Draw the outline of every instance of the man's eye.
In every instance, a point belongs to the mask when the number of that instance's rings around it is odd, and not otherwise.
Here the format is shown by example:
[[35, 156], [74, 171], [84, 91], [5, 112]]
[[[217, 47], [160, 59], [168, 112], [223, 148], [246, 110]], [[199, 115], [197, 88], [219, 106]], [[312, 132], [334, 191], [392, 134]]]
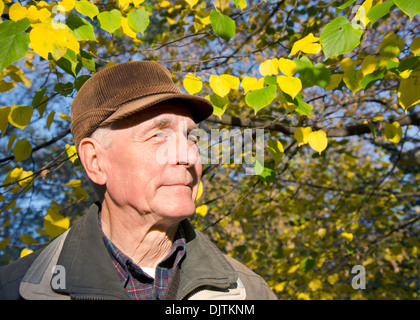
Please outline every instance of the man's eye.
[[189, 135], [188, 138], [188, 140], [193, 142], [195, 144], [199, 143], [198, 142], [198, 137], [193, 135]]
[[161, 131], [157, 133], [152, 137], [159, 141], [163, 141], [167, 139], [168, 135], [166, 132], [162, 131]]

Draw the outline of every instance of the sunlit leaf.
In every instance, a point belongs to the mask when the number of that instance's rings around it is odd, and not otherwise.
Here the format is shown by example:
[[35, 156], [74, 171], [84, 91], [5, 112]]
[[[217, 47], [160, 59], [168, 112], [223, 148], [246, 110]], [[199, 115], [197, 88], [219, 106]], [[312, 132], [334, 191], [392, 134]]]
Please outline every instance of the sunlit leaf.
[[284, 58], [280, 58], [279, 60], [278, 58], [278, 67], [281, 72], [287, 76], [291, 77], [296, 73], [297, 69], [296, 63], [293, 61], [289, 59]]
[[187, 91], [187, 92], [191, 94], [195, 94], [201, 91], [202, 89], [202, 82], [200, 77], [198, 76], [194, 76], [193, 74], [189, 73], [188, 73], [184, 79], [183, 82], [184, 87]]
[[210, 14], [210, 21], [213, 29], [216, 34], [223, 39], [228, 42], [229, 40], [235, 36], [236, 30], [236, 25], [235, 21], [228, 16], [224, 15], [220, 13], [215, 10], [212, 10]]
[[277, 75], [278, 73], [278, 61], [275, 57], [274, 59], [267, 60], [261, 63], [259, 67], [259, 71], [262, 76], [273, 75]]
[[206, 205], [202, 205], [196, 208], [196, 214], [198, 214], [198, 215], [203, 217], [206, 216], [206, 215], [208, 211], [208, 206]]
[[300, 40], [296, 41], [293, 45], [291, 52], [289, 56], [295, 55], [297, 52], [301, 51], [305, 53], [312, 54], [316, 54], [320, 52], [321, 50], [321, 45], [322, 44], [318, 43], [319, 39], [320, 38], [316, 37], [311, 33], [309, 35]]
[[289, 95], [294, 99], [298, 93], [302, 90], [302, 83], [300, 79], [299, 78], [284, 76], [278, 76], [277, 79], [277, 83], [283, 92], [287, 93]]
[[70, 222], [68, 217], [65, 217], [60, 214], [57, 209], [56, 209], [52, 207], [48, 209], [47, 213], [44, 218], [44, 227], [46, 231], [46, 232], [50, 239], [54, 239], [56, 237], [61, 234], [69, 228]]
[[223, 97], [220, 97], [220, 96], [216, 94], [209, 95], [211, 96], [205, 97], [212, 103], [213, 107], [213, 114], [219, 117], [219, 120], [224, 113], [225, 113], [229, 100], [227, 96]]
[[211, 88], [214, 92], [215, 93], [221, 97], [224, 97], [230, 92], [231, 88], [230, 83], [224, 78], [220, 76], [216, 75], [211, 75], [210, 78], [210, 86]]
[[276, 90], [276, 86], [272, 85], [271, 85], [264, 88], [255, 90], [250, 92], [246, 95], [245, 100], [248, 106], [252, 107], [254, 110], [255, 115], [258, 111], [267, 106], [275, 99], [277, 95]]
[[298, 127], [294, 132], [294, 137], [297, 141], [299, 146], [303, 145], [307, 143], [308, 143], [308, 137], [311, 132], [312, 132], [312, 128], [310, 127]]
[[420, 103], [420, 71], [411, 74], [408, 79], [401, 80], [398, 90], [398, 101], [403, 109], [407, 112], [410, 107], [419, 103]]
[[254, 90], [261, 89], [264, 87], [264, 78], [259, 79], [252, 77], [244, 77], [241, 82], [241, 86], [243, 87], [244, 91], [245, 94], [250, 91]]
[[414, 16], [415, 16], [420, 13], [420, 2], [416, 0], [394, 0], [394, 1], [398, 8], [399, 8], [406, 14], [410, 17], [410, 20], [413, 20]]
[[122, 16], [121, 11], [120, 11], [116, 9], [112, 9], [114, 10], [100, 12], [97, 17], [99, 21], [100, 25], [100, 27], [111, 34], [121, 27], [122, 20]]
[[147, 13], [144, 9], [138, 9], [134, 11], [131, 11], [128, 15], [128, 23], [131, 28], [137, 32], [139, 32], [143, 34], [149, 24], [149, 17]]
[[25, 19], [16, 22], [9, 20], [3, 21], [0, 25], [0, 48], [3, 48], [0, 51], [0, 71], [7, 67], [11, 63], [18, 61], [25, 57], [28, 51], [29, 37], [28, 33], [21, 33], [29, 28], [30, 24], [29, 20], [25, 18]]
[[328, 144], [328, 139], [326, 133], [322, 130], [317, 130], [319, 131], [314, 131], [308, 134], [308, 142], [311, 148], [320, 153], [325, 150]]
[[33, 252], [33, 250], [26, 248], [22, 249], [22, 250], [20, 254], [20, 258], [22, 258], [28, 255]]
[[267, 149], [275, 161], [275, 163], [281, 162], [280, 161], [283, 156], [284, 152], [283, 146], [281, 142], [277, 140], [274, 140], [270, 139], [267, 144]]
[[[95, 4], [86, 0], [75, 1], [75, 9], [80, 13], [83, 15], [88, 16], [91, 20], [99, 14], [99, 10]], [[68, 11], [70, 10], [65, 10]]]
[[361, 37], [363, 33], [363, 29], [359, 28], [357, 24], [350, 23], [345, 16], [341, 16], [328, 23], [324, 28], [319, 38], [324, 54], [326, 59], [348, 53], [352, 51], [360, 42]]

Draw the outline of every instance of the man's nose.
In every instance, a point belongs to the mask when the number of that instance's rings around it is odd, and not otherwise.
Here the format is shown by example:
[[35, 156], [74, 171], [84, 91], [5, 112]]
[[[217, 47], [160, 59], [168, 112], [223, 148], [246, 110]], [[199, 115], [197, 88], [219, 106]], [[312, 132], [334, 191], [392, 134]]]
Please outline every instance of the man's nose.
[[188, 136], [183, 135], [179, 135], [178, 139], [177, 140], [177, 149], [175, 163], [179, 165], [192, 166], [194, 166], [199, 160], [199, 153], [197, 145], [195, 143], [188, 139]]

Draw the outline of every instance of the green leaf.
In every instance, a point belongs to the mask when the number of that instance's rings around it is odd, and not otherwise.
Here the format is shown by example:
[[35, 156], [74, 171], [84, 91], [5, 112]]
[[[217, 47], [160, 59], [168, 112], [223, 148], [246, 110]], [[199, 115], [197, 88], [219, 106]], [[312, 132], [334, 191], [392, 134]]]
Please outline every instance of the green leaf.
[[93, 41], [97, 41], [95, 36], [94, 33], [93, 26], [88, 22], [82, 18], [75, 15], [72, 15], [67, 19], [66, 23], [74, 37], [79, 41], [87, 41], [91, 40]]
[[31, 119], [33, 112], [33, 108], [29, 106], [15, 105], [13, 105], [9, 114], [8, 117], [9, 122], [16, 127], [21, 129], [22, 130], [28, 125]]
[[362, 78], [361, 83], [362, 88], [365, 90], [367, 89], [377, 81], [383, 79], [384, 76], [386, 72], [386, 69], [381, 69], [383, 70], [377, 70], [372, 73], [367, 75]]
[[267, 185], [272, 182], [274, 182], [276, 177], [276, 173], [272, 165], [268, 163], [264, 162], [264, 164], [260, 163], [260, 161], [256, 160], [254, 164], [254, 168], [255, 172], [258, 176], [264, 183], [266, 185]]
[[420, 1], [416, 0], [394, 0], [394, 1], [398, 8], [399, 8], [406, 14], [410, 17], [410, 21], [418, 14], [420, 13]]
[[348, 1], [342, 5], [336, 8], [336, 14], [340, 12], [345, 9], [351, 5], [355, 2], [357, 1], [355, 0], [350, 0]]
[[80, 89], [83, 85], [91, 76], [89, 75], [81, 75], [75, 79], [74, 86], [77, 91], [81, 90]]
[[55, 113], [55, 111], [52, 111], [48, 116], [46, 121], [46, 125], [48, 129], [50, 128], [51, 124], [54, 119]]
[[30, 24], [29, 19], [25, 18], [16, 22], [9, 20], [3, 21], [0, 25], [0, 72], [12, 63], [20, 60], [24, 58], [28, 51], [29, 42], [30, 42], [28, 33], [21, 33], [29, 28]]
[[371, 25], [372, 25], [378, 20], [390, 12], [391, 7], [394, 5], [394, 0], [387, 0], [386, 2], [379, 4], [376, 5], [371, 8], [368, 13], [367, 16], [368, 19], [371, 20]]
[[283, 146], [280, 141], [270, 139], [267, 144], [267, 149], [277, 165], [279, 162], [283, 156], [284, 152]]
[[25, 139], [20, 139], [22, 140], [17, 141], [13, 149], [13, 153], [16, 161], [23, 161], [29, 158], [32, 152], [32, 148], [30, 143]]
[[100, 13], [97, 17], [100, 23], [100, 27], [111, 34], [117, 30], [121, 25], [122, 15], [120, 11], [116, 9], [114, 9], [110, 11], [104, 11]]
[[302, 82], [302, 87], [311, 87], [315, 85], [325, 88], [330, 82], [330, 72], [323, 63], [318, 63], [315, 65], [310, 61], [308, 57], [305, 56], [300, 59], [294, 60], [297, 67], [297, 71]]
[[131, 28], [135, 31], [140, 33], [143, 34], [149, 24], [149, 17], [147, 13], [144, 9], [138, 9], [135, 11], [131, 11], [128, 15], [128, 23]]
[[310, 105], [303, 100], [303, 97], [301, 93], [300, 93], [295, 97], [294, 102], [298, 107], [295, 111], [303, 115], [310, 116], [313, 107], [314, 106]]
[[210, 100], [213, 105], [213, 114], [214, 114], [220, 118], [221, 118], [222, 114], [226, 111], [226, 108], [229, 102], [229, 100], [227, 96], [223, 97], [220, 97], [220, 96], [216, 94], [211, 94], [213, 95], [208, 96], [208, 100]]
[[310, 258], [305, 258], [301, 263], [301, 267], [302, 271], [306, 273], [312, 269], [315, 265], [315, 260]]
[[276, 98], [277, 94], [276, 90], [276, 86], [272, 85], [269, 86], [261, 89], [259, 89], [255, 90], [248, 93], [245, 98], [245, 102], [251, 107], [254, 109], [254, 113], [256, 114], [259, 110], [267, 106], [268, 105]]
[[80, 1], [76, 1], [75, 6], [76, 11], [77, 11], [83, 15], [87, 16], [91, 19], [93, 20], [93, 18], [99, 14], [99, 11], [95, 4], [90, 2], [86, 0], [82, 0]]
[[323, 30], [320, 36], [320, 42], [322, 46], [325, 57], [326, 60], [330, 57], [334, 57], [351, 52], [360, 42], [363, 31], [359, 25], [355, 23], [351, 23], [346, 17], [341, 16], [326, 25]]
[[96, 70], [96, 65], [91, 55], [88, 53], [82, 50], [80, 50], [79, 57], [79, 61], [81, 61], [82, 65], [86, 68], [93, 72], [97, 71]]
[[46, 87], [40, 89], [36, 92], [32, 101], [32, 107], [38, 111], [41, 119], [42, 117], [44, 112], [48, 101], [48, 96], [43, 94], [46, 92]]
[[213, 29], [216, 34], [227, 42], [232, 38], [235, 36], [236, 30], [236, 24], [234, 20], [227, 16], [222, 14], [215, 10], [212, 10], [210, 14], [210, 21]]
[[75, 77], [76, 77], [79, 72], [81, 69], [81, 65], [78, 60], [76, 55], [72, 50], [68, 49], [67, 49], [66, 53], [57, 61], [56, 62], [57, 66], [58, 66], [66, 72], [71, 75]]
[[1, 107], [0, 110], [0, 127], [1, 135], [3, 136], [5, 133], [9, 122], [8, 120], [8, 116], [12, 107]]

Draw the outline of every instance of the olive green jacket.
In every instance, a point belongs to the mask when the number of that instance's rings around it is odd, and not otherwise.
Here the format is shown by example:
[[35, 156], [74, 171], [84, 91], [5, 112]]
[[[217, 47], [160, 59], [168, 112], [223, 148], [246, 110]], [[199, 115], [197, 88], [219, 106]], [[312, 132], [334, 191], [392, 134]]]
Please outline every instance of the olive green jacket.
[[[88, 212], [75, 222], [73, 226], [43, 249], [22, 258], [0, 270], [0, 299], [35, 299], [39, 300], [50, 299], [129, 299], [119, 279], [108, 252], [103, 242], [98, 223], [99, 205], [93, 204]], [[177, 271], [176, 281], [172, 281], [169, 286], [167, 299], [238, 300], [277, 299], [262, 278], [237, 261], [221, 253], [219, 249], [200, 232], [194, 228], [188, 220], [181, 222], [185, 232], [187, 245], [185, 257]]]

